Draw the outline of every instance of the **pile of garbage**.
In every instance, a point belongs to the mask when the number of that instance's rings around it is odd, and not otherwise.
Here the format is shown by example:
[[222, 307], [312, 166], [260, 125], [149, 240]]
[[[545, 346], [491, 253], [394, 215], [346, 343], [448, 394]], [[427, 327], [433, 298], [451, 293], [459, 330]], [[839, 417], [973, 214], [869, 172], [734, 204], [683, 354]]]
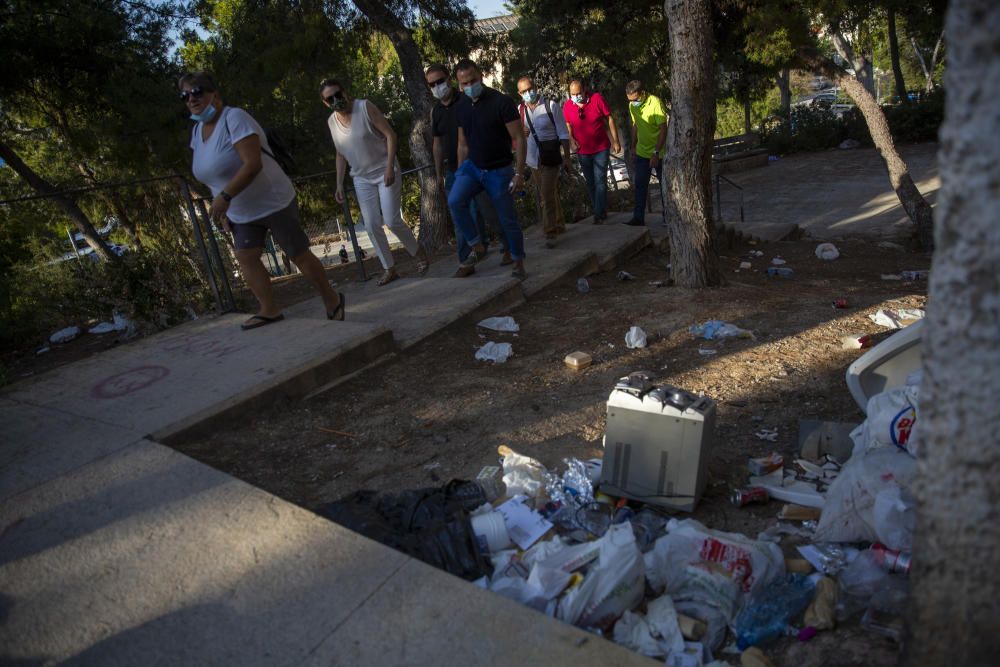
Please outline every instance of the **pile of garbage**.
[[770, 665], [766, 651], [784, 636], [804, 642], [857, 616], [865, 628], [901, 641], [902, 613], [907, 601], [915, 502], [909, 488], [916, 472], [918, 374], [905, 385], [876, 394], [868, 400], [866, 421], [850, 431], [850, 446], [825, 446], [822, 439], [805, 448], [791, 462], [778, 452], [748, 460], [747, 486], [733, 490], [730, 501], [741, 511], [773, 506], [774, 523], [755, 537], [713, 529], [668, 507], [601, 492], [602, 460], [564, 459], [561, 469], [549, 469], [538, 460], [500, 446], [498, 465], [484, 467], [475, 481], [454, 480], [443, 487], [393, 493], [359, 492], [320, 509], [319, 513], [354, 530], [547, 615], [595, 633], [674, 667], [729, 664], [717, 658], [740, 655], [743, 664]]

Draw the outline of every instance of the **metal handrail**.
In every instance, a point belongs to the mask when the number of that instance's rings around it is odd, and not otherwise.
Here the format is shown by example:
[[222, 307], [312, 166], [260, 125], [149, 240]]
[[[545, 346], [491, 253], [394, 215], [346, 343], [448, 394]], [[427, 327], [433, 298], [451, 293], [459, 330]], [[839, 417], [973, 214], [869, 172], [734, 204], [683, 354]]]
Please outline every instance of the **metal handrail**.
[[721, 185], [721, 181], [725, 181], [730, 186], [736, 189], [739, 194], [739, 200], [740, 222], [744, 222], [744, 188], [729, 179], [721, 174], [716, 174], [715, 178], [716, 202], [716, 222], [722, 223]]

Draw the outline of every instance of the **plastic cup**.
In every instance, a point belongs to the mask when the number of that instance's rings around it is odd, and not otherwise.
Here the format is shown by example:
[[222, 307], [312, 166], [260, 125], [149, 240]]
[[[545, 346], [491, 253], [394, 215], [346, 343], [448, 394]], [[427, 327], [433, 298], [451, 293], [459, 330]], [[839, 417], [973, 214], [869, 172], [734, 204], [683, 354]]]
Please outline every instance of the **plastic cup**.
[[479, 543], [480, 549], [483, 553], [493, 553], [504, 549], [512, 545], [512, 541], [508, 534], [502, 513], [496, 511], [471, 517], [471, 525]]

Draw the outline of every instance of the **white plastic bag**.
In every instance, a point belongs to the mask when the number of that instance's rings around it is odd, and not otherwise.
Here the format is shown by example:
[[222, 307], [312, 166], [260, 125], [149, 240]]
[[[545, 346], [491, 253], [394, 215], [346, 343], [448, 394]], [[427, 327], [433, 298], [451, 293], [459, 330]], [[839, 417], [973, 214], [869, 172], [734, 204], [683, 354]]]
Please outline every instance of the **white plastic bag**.
[[814, 251], [818, 259], [830, 261], [837, 259], [840, 255], [839, 251], [833, 243], [820, 243]]
[[625, 337], [626, 346], [630, 349], [643, 348], [647, 346], [647, 335], [639, 326], [632, 326], [627, 333]]
[[479, 361], [491, 361], [495, 363], [504, 363], [513, 354], [512, 345], [509, 343], [497, 343], [490, 341], [483, 345], [475, 354], [475, 359]]
[[647, 576], [653, 590], [666, 590], [675, 601], [692, 600], [706, 603], [720, 610], [727, 619], [731, 621], [745, 596], [754, 594], [784, 572], [784, 558], [778, 545], [753, 540], [743, 535], [711, 530], [692, 519], [680, 521], [673, 519], [667, 525], [667, 534], [659, 539], [645, 557]]
[[[876, 527], [874, 511], [875, 503], [880, 493], [908, 487], [916, 473], [916, 461], [912, 456], [893, 447], [881, 447], [853, 455], [844, 466], [826, 493], [826, 502], [814, 536], [815, 542], [839, 542], [878, 541], [881, 537]], [[887, 525], [881, 529], [893, 541], [899, 541]], [[883, 502], [891, 501], [892, 495], [884, 497]]]
[[520, 329], [513, 317], [509, 316], [503, 317], [493, 317], [487, 318], [479, 322], [477, 326], [495, 331], [504, 332], [517, 333]]
[[52, 334], [49, 339], [51, 343], [56, 344], [66, 343], [76, 338], [81, 333], [81, 329], [76, 326], [71, 326], [60, 330]]
[[615, 642], [641, 654], [651, 657], [667, 656], [674, 652], [684, 652], [684, 640], [679, 627], [677, 616], [672, 600], [668, 595], [664, 595], [648, 603], [646, 615], [626, 611], [620, 620], [615, 624], [613, 637]]
[[881, 326], [891, 329], [900, 329], [905, 327], [904, 322], [911, 322], [925, 318], [925, 311], [921, 309], [912, 309], [904, 308], [902, 309], [880, 309], [876, 313], [869, 315], [869, 319]]
[[582, 582], [567, 592], [559, 601], [557, 618], [581, 627], [608, 629], [624, 612], [634, 609], [642, 600], [645, 586], [644, 566], [642, 555], [636, 543], [631, 524], [627, 521], [612, 526], [600, 540], [600, 551], [597, 561], [591, 565]]
[[534, 459], [517, 453], [505, 446], [501, 446], [498, 451], [503, 457], [503, 479], [508, 495], [512, 497], [521, 494], [531, 497], [536, 497], [544, 487], [546, 469], [541, 463]]
[[919, 415], [918, 408], [919, 386], [914, 383], [907, 386], [890, 390], [874, 395], [869, 399], [866, 409], [867, 419], [850, 433], [854, 443], [853, 456], [868, 450], [881, 447], [891, 447], [898, 448], [916, 456], [918, 445], [917, 427]]
[[880, 492], [876, 495], [872, 511], [873, 517], [873, 528], [881, 543], [892, 549], [908, 552], [912, 551], [912, 539], [916, 521], [916, 512], [915, 499], [908, 494], [906, 489], [894, 486]]

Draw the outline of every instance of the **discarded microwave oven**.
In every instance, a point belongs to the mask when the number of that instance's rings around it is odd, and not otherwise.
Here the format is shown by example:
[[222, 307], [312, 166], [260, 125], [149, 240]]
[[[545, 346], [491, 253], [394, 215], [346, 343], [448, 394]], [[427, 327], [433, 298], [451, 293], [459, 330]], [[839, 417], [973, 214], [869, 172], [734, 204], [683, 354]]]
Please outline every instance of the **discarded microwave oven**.
[[607, 422], [604, 443], [605, 450], [600, 481], [601, 491], [676, 510], [693, 511], [705, 487], [715, 425], [716, 407], [712, 400], [669, 385], [654, 386], [648, 373], [634, 372], [617, 383], [607, 402]]

